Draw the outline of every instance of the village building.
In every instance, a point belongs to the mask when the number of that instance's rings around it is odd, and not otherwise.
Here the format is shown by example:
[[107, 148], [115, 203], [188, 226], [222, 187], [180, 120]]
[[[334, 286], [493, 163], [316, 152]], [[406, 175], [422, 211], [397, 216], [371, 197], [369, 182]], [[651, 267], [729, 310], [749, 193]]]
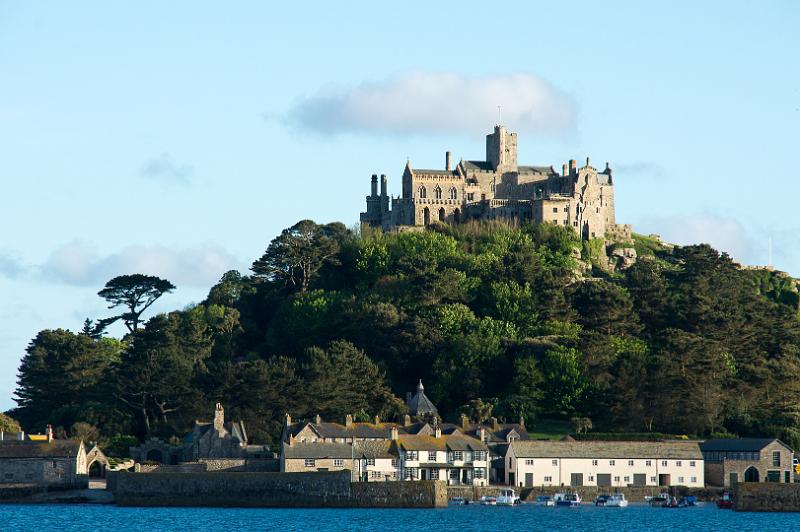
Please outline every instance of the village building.
[[517, 486], [568, 486], [572, 487], [589, 486], [607, 487], [644, 486], [674, 486], [703, 487], [705, 483], [703, 455], [697, 442], [550, 441], [517, 441], [510, 443], [507, 452], [506, 484]]
[[793, 467], [794, 454], [792, 449], [776, 438], [731, 438], [727, 439], [712, 439], [699, 443], [704, 458], [706, 482], [711, 486], [724, 487], [733, 487], [738, 482], [765, 482], [788, 483], [794, 482], [794, 471]]
[[0, 484], [31, 484], [41, 486], [55, 486], [77, 488], [88, 488], [88, 469], [87, 454], [83, 442], [72, 440], [55, 440], [52, 436], [52, 429], [49, 425], [44, 441], [39, 438], [32, 440], [18, 437], [14, 440], [4, 439], [0, 441]]
[[396, 230], [406, 227], [424, 227], [434, 222], [457, 223], [472, 219], [500, 219], [524, 222], [550, 223], [573, 228], [584, 240], [613, 234], [630, 237], [631, 226], [615, 224], [613, 172], [607, 162], [601, 171], [590, 165], [589, 158], [581, 168], [573, 159], [564, 164], [560, 173], [552, 166], [526, 166], [518, 164], [517, 134], [497, 124], [493, 132], [486, 136], [486, 160], [462, 160], [453, 166], [451, 152], [446, 152], [444, 169], [417, 169], [408, 160], [402, 174], [402, 195], [396, 198], [388, 196], [388, 181], [386, 175], [380, 175], [380, 192], [377, 173], [371, 177], [371, 193], [366, 199], [366, 210], [360, 217], [362, 226]]
[[469, 485], [484, 486], [489, 484], [489, 449], [483, 441], [464, 435], [459, 431], [446, 435], [441, 433], [441, 428], [436, 426], [432, 436], [424, 435], [410, 435], [400, 436], [398, 443], [399, 454], [403, 480], [444, 480], [450, 485]]
[[138, 462], [156, 462], [164, 464], [176, 464], [182, 462], [194, 462], [205, 459], [245, 459], [249, 458], [260, 459], [270, 457], [269, 447], [261, 445], [250, 445], [243, 420], [225, 422], [224, 407], [219, 402], [215, 406], [213, 421], [208, 422], [196, 421], [192, 431], [184, 437], [181, 445], [173, 446], [157, 438], [150, 438], [138, 446], [130, 448], [131, 456]]
[[388, 439], [359, 441], [352, 443], [309, 442], [303, 443], [284, 443], [281, 451], [280, 472], [317, 472], [350, 470], [354, 481], [370, 482], [399, 480], [401, 470], [395, 441]]
[[483, 441], [489, 449], [490, 456], [489, 477], [490, 484], [501, 484], [505, 482], [505, 459], [509, 444], [515, 441], [528, 440], [529, 436], [522, 418], [518, 423], [500, 423], [496, 417], [492, 417], [482, 423], [476, 424], [472, 423], [465, 414], [461, 414], [459, 425], [452, 425], [445, 423], [441, 426], [444, 433], [448, 433], [457, 430], [466, 435]]

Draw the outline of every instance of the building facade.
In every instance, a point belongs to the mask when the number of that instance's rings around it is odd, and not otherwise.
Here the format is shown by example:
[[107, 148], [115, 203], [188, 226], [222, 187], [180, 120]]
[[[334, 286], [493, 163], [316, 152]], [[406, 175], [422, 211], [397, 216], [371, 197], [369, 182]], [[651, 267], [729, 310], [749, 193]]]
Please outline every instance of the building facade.
[[560, 441], [516, 441], [509, 444], [506, 457], [506, 483], [515, 486], [595, 486], [608, 488], [630, 486], [674, 486], [703, 487], [705, 483], [703, 457], [698, 442], [621, 442], [587, 441], [574, 442]]
[[83, 443], [79, 441], [52, 439], [52, 432], [48, 430], [48, 437], [45, 441], [29, 440], [0, 440], [0, 484], [32, 484], [42, 486], [57, 486], [83, 488], [88, 487], [88, 475], [87, 454]]
[[790, 483], [794, 482], [793, 466], [794, 452], [785, 444], [776, 438], [731, 438], [729, 439], [713, 439], [702, 442], [700, 447], [704, 457], [706, 480], [709, 485], [721, 487], [732, 487], [738, 482], [767, 482]]
[[506, 130], [504, 126], [498, 124], [486, 138], [486, 156], [484, 161], [460, 161], [453, 167], [450, 151], [446, 152], [444, 169], [415, 169], [408, 161], [402, 175], [402, 194], [397, 199], [388, 195], [388, 181], [386, 175], [380, 175], [380, 192], [377, 175], [372, 175], [370, 195], [366, 199], [367, 209], [360, 216], [362, 225], [390, 230], [410, 226], [426, 226], [434, 222], [455, 223], [471, 219], [498, 219], [556, 224], [572, 228], [584, 239], [600, 237], [612, 232], [629, 234], [630, 226], [616, 226], [612, 171], [607, 163], [602, 172], [591, 166], [587, 157], [585, 166], [579, 167], [574, 159], [563, 165], [560, 173], [551, 166], [521, 166], [517, 160], [517, 134]]

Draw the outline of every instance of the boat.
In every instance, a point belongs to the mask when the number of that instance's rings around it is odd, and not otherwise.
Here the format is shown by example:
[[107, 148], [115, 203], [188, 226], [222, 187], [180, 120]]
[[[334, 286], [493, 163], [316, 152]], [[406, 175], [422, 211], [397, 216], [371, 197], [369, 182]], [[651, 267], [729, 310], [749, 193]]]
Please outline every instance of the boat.
[[644, 500], [652, 506], [660, 506], [664, 503], [669, 501], [670, 497], [668, 493], [662, 492], [657, 495], [653, 496], [646, 496]]
[[496, 499], [496, 505], [507, 506], [512, 506], [520, 504], [520, 499], [513, 489], [507, 488], [501, 489]]
[[580, 496], [576, 493], [558, 493], [554, 495], [555, 506], [564, 506], [571, 507], [580, 506], [581, 502]]
[[691, 507], [695, 506], [694, 500], [690, 501], [687, 497], [682, 497], [679, 499], [673, 496], [666, 501], [661, 504], [662, 508], [684, 508]]
[[611, 507], [628, 507], [628, 502], [623, 493], [616, 493], [607, 498], [604, 506]]
[[464, 505], [468, 504], [468, 501], [462, 497], [455, 497], [451, 498], [450, 503], [452, 505]]
[[611, 496], [607, 494], [601, 494], [596, 497], [594, 502], [595, 506], [605, 506]]
[[536, 498], [533, 504], [537, 506], [554, 506], [555, 503], [552, 497], [547, 495], [541, 495]]
[[491, 496], [487, 495], [483, 495], [479, 500], [480, 505], [491, 505], [493, 506], [497, 504], [497, 500], [496, 497]]
[[726, 491], [722, 495], [716, 502], [717, 507], [721, 509], [732, 509], [734, 502], [732, 494]]

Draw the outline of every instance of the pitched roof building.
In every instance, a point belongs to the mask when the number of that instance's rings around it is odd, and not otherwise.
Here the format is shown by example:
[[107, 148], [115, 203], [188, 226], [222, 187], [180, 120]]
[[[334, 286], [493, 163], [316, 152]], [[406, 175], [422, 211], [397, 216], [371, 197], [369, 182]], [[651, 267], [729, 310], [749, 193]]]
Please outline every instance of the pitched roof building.
[[88, 486], [88, 475], [86, 451], [82, 442], [73, 440], [54, 440], [50, 430], [46, 441], [34, 440], [0, 440], [0, 483], [11, 484], [33, 484], [43, 486], [59, 485], [67, 487], [84, 488]]
[[710, 486], [731, 487], [738, 482], [778, 482], [789, 483], [794, 482], [793, 450], [777, 438], [727, 438], [725, 439], [711, 439], [700, 443], [700, 448], [705, 459], [706, 481]]
[[424, 387], [420, 378], [419, 384], [417, 386], [415, 395], [408, 394], [407, 401], [407, 407], [410, 415], [417, 419], [430, 419], [439, 415], [436, 407], [424, 392]]

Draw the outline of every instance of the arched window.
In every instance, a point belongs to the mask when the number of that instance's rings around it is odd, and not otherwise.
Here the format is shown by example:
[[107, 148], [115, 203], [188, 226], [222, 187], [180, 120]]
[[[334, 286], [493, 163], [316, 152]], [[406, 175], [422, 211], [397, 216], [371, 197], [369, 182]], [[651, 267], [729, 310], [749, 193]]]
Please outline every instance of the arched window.
[[449, 192], [449, 199], [453, 200], [457, 199], [457, 191], [455, 187], [451, 187], [450, 191]]
[[422, 199], [424, 199], [427, 197], [427, 193], [426, 188], [423, 184], [423, 186], [420, 186], [418, 190], [418, 197]]
[[426, 207], [423, 212], [423, 224], [427, 227], [430, 223], [430, 211], [428, 207]]
[[435, 199], [438, 200], [442, 199], [442, 192], [441, 188], [437, 185], [434, 192], [435, 194]]
[[440, 221], [444, 222], [446, 219], [446, 213], [444, 208], [440, 208], [439, 211], [438, 215], [439, 221]]

